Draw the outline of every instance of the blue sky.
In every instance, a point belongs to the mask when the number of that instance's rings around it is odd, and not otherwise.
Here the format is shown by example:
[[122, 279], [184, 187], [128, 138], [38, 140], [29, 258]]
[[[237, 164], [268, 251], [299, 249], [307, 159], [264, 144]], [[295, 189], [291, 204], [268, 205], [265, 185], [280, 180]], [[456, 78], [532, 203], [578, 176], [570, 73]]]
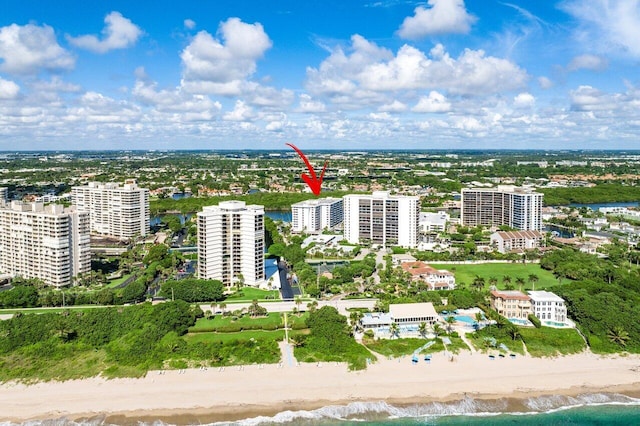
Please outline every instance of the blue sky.
[[379, 148], [412, 149], [529, 149], [627, 149], [640, 147], [640, 0], [566, 0], [558, 1], [430, 0], [421, 2], [398, 0], [265, 0], [97, 1], [46, 0], [30, 1], [0, 0], [0, 150], [69, 149], [285, 149], [288, 141], [302, 148], [352, 149]]

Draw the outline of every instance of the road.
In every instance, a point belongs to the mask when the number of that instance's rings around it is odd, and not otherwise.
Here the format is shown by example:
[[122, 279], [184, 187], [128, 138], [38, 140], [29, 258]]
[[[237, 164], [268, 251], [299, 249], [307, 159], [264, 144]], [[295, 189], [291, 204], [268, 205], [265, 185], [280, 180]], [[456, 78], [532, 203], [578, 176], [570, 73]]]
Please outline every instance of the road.
[[285, 261], [281, 260], [278, 264], [278, 268], [280, 276], [280, 282], [281, 286], [280, 290], [282, 299], [286, 300], [288, 299], [292, 300], [294, 297], [293, 290], [287, 277], [288, 269]]

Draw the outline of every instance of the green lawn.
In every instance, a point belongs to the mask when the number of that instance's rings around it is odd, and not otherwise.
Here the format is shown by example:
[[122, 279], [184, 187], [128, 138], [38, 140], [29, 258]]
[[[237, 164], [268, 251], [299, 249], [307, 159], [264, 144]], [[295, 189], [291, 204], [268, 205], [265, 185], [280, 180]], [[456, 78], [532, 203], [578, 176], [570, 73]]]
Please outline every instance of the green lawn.
[[216, 315], [211, 319], [201, 318], [197, 320], [196, 324], [189, 329], [189, 332], [195, 333], [202, 332], [234, 332], [246, 330], [259, 330], [257, 329], [274, 330], [284, 327], [283, 319], [280, 313], [270, 313], [265, 317], [252, 318], [247, 315], [240, 317], [235, 320], [230, 316]]
[[535, 290], [541, 290], [558, 285], [558, 281], [555, 277], [552, 272], [542, 269], [539, 264], [505, 263], [475, 264], [454, 264], [428, 263], [438, 269], [445, 269], [455, 274], [456, 283], [465, 283], [468, 289], [477, 275], [485, 279], [485, 284], [487, 289], [490, 287], [489, 278], [494, 277], [498, 279], [497, 288], [504, 289], [503, 277], [507, 276], [511, 277], [511, 284], [517, 289], [516, 279], [520, 277], [526, 281], [523, 290], [532, 290], [532, 285], [527, 278], [532, 274], [537, 275], [538, 280], [535, 284]]
[[110, 288], [114, 288], [126, 281], [130, 276], [131, 278], [132, 273], [124, 275], [120, 278], [115, 279], [109, 282], [105, 287]]
[[545, 327], [538, 328], [520, 328], [519, 331], [530, 355], [537, 357], [546, 357], [579, 353], [586, 349], [586, 345], [584, 341], [575, 329], [557, 329]]
[[249, 287], [245, 287], [241, 289], [241, 294], [236, 293], [232, 294], [223, 301], [226, 302], [250, 302], [256, 299], [260, 301], [265, 299], [274, 300], [278, 300], [280, 297], [278, 290], [263, 290]]

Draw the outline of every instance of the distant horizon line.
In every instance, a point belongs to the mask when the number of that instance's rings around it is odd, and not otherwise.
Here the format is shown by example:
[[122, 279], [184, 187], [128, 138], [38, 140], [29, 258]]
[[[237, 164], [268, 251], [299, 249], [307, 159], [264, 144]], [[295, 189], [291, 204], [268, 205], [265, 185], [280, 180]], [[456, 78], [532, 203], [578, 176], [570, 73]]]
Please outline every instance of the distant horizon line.
[[[640, 149], [544, 149], [522, 148], [515, 149], [503, 148], [482, 149], [476, 148], [434, 149], [404, 149], [382, 148], [346, 149], [335, 149], [331, 148], [323, 149], [305, 148], [305, 151], [314, 152], [339, 152], [348, 153], [371, 152], [413, 152], [417, 153], [430, 152], [447, 152], [451, 153], [462, 152], [545, 152], [559, 153], [590, 152], [640, 153]], [[255, 148], [237, 149], [230, 149], [221, 148], [217, 149], [53, 149], [31, 150], [0, 150], [0, 155], [9, 154], [42, 153], [67, 153], [90, 152], [153, 152], [157, 153], [174, 152], [279, 152], [287, 152], [296, 153], [288, 149], [284, 148], [280, 149], [259, 149]]]

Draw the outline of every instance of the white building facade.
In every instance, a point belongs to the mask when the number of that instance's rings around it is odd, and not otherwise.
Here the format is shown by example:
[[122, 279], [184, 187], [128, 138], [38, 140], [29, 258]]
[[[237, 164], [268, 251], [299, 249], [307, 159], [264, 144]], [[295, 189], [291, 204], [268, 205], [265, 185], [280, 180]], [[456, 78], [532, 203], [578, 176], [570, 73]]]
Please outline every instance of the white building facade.
[[145, 188], [139, 188], [133, 180], [129, 180], [122, 186], [115, 183], [103, 183], [91, 182], [85, 186], [77, 186], [72, 188], [72, 202], [80, 212], [88, 212], [90, 216], [91, 232], [121, 239], [129, 239], [136, 236], [145, 236], [149, 234], [150, 224], [149, 190]]
[[202, 279], [214, 279], [222, 281], [226, 286], [232, 286], [242, 279], [246, 285], [259, 286], [265, 282], [264, 250], [264, 206], [248, 205], [241, 201], [225, 201], [216, 206], [206, 206], [197, 215], [198, 237], [198, 265], [197, 276]]
[[308, 233], [318, 233], [328, 229], [332, 229], [343, 222], [344, 213], [343, 210], [343, 200], [339, 198], [326, 198], [322, 199], [314, 199], [300, 202], [292, 205], [292, 232], [299, 233], [305, 232]]
[[59, 205], [51, 205], [45, 206], [41, 203], [25, 203], [14, 201], [0, 209], [0, 271], [25, 278], [37, 278], [52, 286], [59, 287], [70, 285], [75, 276], [91, 271], [89, 214]]
[[431, 212], [426, 212], [420, 213], [419, 222], [420, 231], [424, 233], [435, 232], [442, 232], [446, 231], [446, 225], [450, 220], [450, 215], [443, 211], [435, 213]]
[[461, 223], [465, 226], [497, 226], [506, 225], [519, 230], [531, 230], [542, 231], [542, 225], [541, 211], [543, 202], [543, 195], [529, 188], [501, 185], [496, 188], [466, 188], [461, 191]]
[[419, 227], [420, 205], [419, 197], [412, 196], [391, 195], [387, 192], [377, 191], [369, 195], [345, 195], [344, 200], [344, 237], [351, 244], [377, 244], [385, 246], [401, 246], [411, 248], [417, 247], [419, 240]]
[[532, 309], [535, 316], [542, 321], [550, 321], [563, 324], [567, 322], [567, 310], [563, 299], [552, 292], [544, 291], [529, 291], [528, 293], [531, 300]]

